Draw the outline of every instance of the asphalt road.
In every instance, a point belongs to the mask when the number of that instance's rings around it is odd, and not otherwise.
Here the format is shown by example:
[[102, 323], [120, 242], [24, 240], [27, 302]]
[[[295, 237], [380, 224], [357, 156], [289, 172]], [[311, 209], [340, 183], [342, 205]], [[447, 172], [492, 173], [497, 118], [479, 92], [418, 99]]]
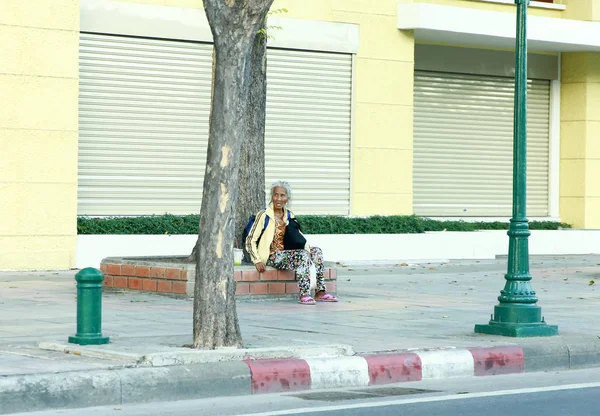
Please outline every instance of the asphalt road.
[[292, 415], [315, 416], [418, 416], [482, 416], [531, 416], [535, 415], [554, 416], [595, 416], [600, 414], [600, 368], [576, 371], [537, 373], [477, 378], [463, 378], [405, 383], [373, 388], [299, 392], [295, 393], [206, 399], [198, 400], [101, 407], [82, 409], [60, 410], [20, 414], [20, 416], [117, 416], [234, 416], [281, 416]]
[[332, 416], [429, 416], [501, 416], [512, 415], [577, 416], [599, 415], [600, 395], [600, 387], [585, 387], [579, 386], [563, 390], [559, 390], [534, 393], [513, 392], [500, 396], [490, 396], [484, 395], [471, 398], [459, 398], [448, 396], [438, 397], [439, 401], [426, 401], [419, 403], [411, 403], [410, 399], [388, 404], [357, 405], [353, 407], [341, 405], [337, 408], [332, 406], [304, 413], [288, 412], [254, 414], [258, 416], [294, 415], [313, 416], [325, 415]]

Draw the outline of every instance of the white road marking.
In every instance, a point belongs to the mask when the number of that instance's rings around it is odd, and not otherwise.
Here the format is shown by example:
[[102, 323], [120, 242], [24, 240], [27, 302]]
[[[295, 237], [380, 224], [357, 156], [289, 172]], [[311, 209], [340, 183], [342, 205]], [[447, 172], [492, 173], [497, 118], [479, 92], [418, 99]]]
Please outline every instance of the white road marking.
[[359, 387], [364, 386], [368, 386], [370, 379], [369, 374], [368, 363], [363, 357], [351, 356], [349, 357], [323, 358], [307, 358], [306, 361], [309, 365], [311, 378], [311, 389], [321, 389], [342, 388], [348, 386]]
[[587, 383], [583, 384], [577, 384], [536, 388], [519, 389], [488, 392], [445, 395], [446, 396], [424, 397], [388, 401], [384, 401], [373, 403], [364, 403], [344, 405], [295, 409], [239, 415], [240, 416], [281, 416], [308, 413], [315, 413], [350, 409], [369, 408], [408, 404], [435, 402], [454, 400], [461, 400], [475, 398], [523, 394], [589, 388], [600, 387], [600, 383]]

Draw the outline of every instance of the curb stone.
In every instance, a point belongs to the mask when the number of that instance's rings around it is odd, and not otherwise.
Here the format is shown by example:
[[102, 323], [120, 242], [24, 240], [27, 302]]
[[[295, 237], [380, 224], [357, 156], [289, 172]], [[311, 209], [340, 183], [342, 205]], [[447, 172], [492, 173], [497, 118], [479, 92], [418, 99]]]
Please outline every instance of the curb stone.
[[79, 408], [149, 402], [204, 398], [219, 396], [238, 396], [251, 394], [249, 367], [243, 362], [235, 361], [216, 364], [203, 364], [184, 366], [137, 368], [129, 368], [114, 370], [44, 374], [22, 376], [0, 377], [0, 414], [6, 414], [64, 408]]
[[522, 348], [517, 346], [505, 346], [501, 347], [459, 348], [413, 351], [388, 354], [378, 354], [349, 357], [337, 357], [329, 359], [317, 358], [310, 358], [303, 360], [268, 360], [246, 361], [251, 371], [252, 394], [259, 394], [312, 389], [322, 389], [352, 387], [362, 387], [403, 382], [456, 377], [483, 376], [517, 373], [523, 373], [525, 360]]
[[189, 348], [171, 348], [167, 351], [150, 353], [126, 353], [117, 350], [118, 346], [109, 344], [101, 346], [82, 346], [73, 344], [42, 342], [37, 345], [41, 349], [103, 359], [114, 359], [128, 361], [144, 366], [156, 367], [180, 365], [188, 365], [218, 362], [266, 359], [300, 359], [306, 357], [323, 357], [354, 356], [355, 352], [352, 346], [344, 344], [337, 344], [314, 346], [275, 347], [242, 349], [232, 348], [227, 348], [215, 350], [197, 350]]
[[514, 345], [490, 347], [429, 349], [343, 356], [296, 358], [247, 358], [242, 361], [236, 360], [197, 364], [128, 368], [82, 372], [72, 372], [0, 377], [0, 414], [62, 408], [71, 408], [204, 398], [211, 397], [289, 392], [314, 389], [350, 388], [443, 378], [488, 376], [540, 371], [562, 370], [600, 366], [600, 343], [589, 344], [520, 346]]

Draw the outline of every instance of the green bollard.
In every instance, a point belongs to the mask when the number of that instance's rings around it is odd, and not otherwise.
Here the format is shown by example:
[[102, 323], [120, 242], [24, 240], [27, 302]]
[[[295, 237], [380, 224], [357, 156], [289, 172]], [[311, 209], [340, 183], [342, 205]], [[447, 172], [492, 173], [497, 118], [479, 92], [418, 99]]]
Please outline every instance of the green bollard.
[[104, 276], [98, 269], [92, 268], [83, 268], [75, 277], [77, 284], [77, 335], [68, 337], [68, 342], [81, 345], [99, 345], [109, 343], [109, 337], [103, 337], [101, 333], [102, 309], [102, 291]]

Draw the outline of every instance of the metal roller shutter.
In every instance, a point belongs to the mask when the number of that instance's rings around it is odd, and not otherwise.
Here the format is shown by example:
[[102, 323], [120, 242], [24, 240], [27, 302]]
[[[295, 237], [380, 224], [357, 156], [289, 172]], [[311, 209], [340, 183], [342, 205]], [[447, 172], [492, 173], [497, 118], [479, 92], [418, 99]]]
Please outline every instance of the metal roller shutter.
[[275, 180], [288, 180], [292, 186], [293, 196], [291, 208], [297, 213], [330, 214], [349, 215], [350, 183], [350, 154], [352, 67], [351, 55], [274, 49], [268, 51], [268, 65], [267, 110], [265, 148], [267, 190]]
[[[513, 78], [419, 71], [415, 71], [414, 102], [414, 214], [425, 216], [510, 216], [512, 204], [512, 158], [514, 83]], [[528, 216], [543, 217], [548, 215], [550, 82], [542, 80], [528, 80], [528, 130], [527, 212]]]
[[80, 39], [79, 158], [78, 215], [131, 215], [172, 213], [185, 214], [199, 211], [206, 156], [212, 75], [212, 45], [205, 44], [90, 34], [82, 33]]
[[[169, 213], [178, 214], [197, 213], [200, 208], [208, 138], [212, 67], [212, 44], [80, 33], [79, 161], [78, 215], [140, 215]], [[351, 55], [282, 50], [269, 50], [266, 149], [266, 186], [276, 179], [288, 180], [294, 188], [294, 209], [299, 212], [349, 214], [350, 152]]]

